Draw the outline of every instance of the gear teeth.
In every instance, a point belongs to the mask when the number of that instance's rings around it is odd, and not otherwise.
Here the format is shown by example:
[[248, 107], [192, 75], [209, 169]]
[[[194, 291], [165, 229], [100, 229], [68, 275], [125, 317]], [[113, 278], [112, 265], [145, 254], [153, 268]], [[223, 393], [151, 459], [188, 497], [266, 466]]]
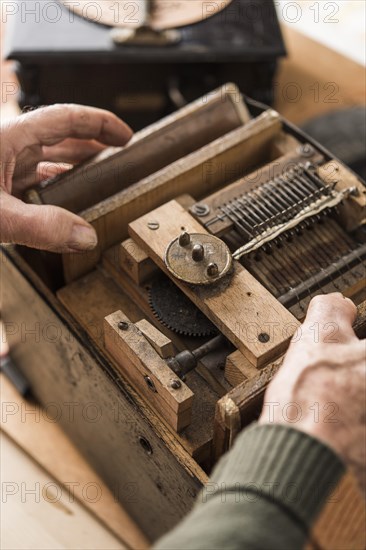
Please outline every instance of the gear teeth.
[[[152, 294], [152, 288], [150, 288], [149, 293], [148, 302], [154, 316], [161, 324], [176, 333], [182, 336], [191, 337], [208, 337], [215, 334], [215, 328], [212, 324], [212, 330], [198, 331], [194, 332], [194, 331], [185, 330], [181, 328], [176, 325], [172, 325], [164, 319], [164, 317], [161, 312], [158, 311], [153, 299]], [[179, 300], [179, 294], [181, 291], [174, 286], [174, 291], [176, 294], [176, 299]], [[167, 280], [170, 284], [170, 280], [166, 278], [163, 278], [159, 281], [162, 286]], [[197, 310], [196, 306], [192, 305], [191, 304], [192, 310]], [[183, 324], [185, 320], [183, 316], [182, 322]], [[210, 322], [207, 320], [208, 324]]]

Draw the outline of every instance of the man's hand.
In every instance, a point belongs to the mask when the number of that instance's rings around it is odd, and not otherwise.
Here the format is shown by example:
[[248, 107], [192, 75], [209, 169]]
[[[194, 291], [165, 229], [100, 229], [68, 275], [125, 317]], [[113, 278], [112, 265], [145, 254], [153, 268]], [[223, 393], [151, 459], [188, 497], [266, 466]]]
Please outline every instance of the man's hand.
[[356, 308], [350, 300], [337, 293], [331, 295], [315, 297], [311, 302], [306, 319], [291, 345], [281, 368], [266, 392], [264, 407], [259, 423], [277, 423], [290, 425], [321, 440], [333, 449], [354, 472], [362, 488], [366, 489], [365, 461], [366, 457], [366, 415], [365, 411], [366, 385], [365, 342], [357, 338], [352, 328], [356, 313]]
[[21, 199], [24, 191], [41, 180], [59, 173], [103, 150], [105, 145], [121, 146], [126, 144], [132, 136], [132, 130], [114, 115], [104, 110], [76, 105], [56, 105], [36, 110], [22, 115], [2, 128], [1, 143], [0, 227], [0, 238], [2, 243], [15, 243], [56, 252], [81, 251], [94, 248], [97, 243], [97, 237], [93, 228], [84, 220], [74, 214], [55, 206], [42, 206], [25, 204]]

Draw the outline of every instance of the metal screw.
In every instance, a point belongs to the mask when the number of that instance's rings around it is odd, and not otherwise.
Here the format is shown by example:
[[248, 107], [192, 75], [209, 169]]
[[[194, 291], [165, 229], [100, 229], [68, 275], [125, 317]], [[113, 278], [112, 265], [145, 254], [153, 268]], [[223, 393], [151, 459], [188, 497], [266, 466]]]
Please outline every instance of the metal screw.
[[125, 331], [128, 330], [129, 326], [128, 322], [122, 321], [118, 323], [118, 329]]
[[195, 244], [192, 250], [192, 259], [196, 262], [200, 262], [203, 260], [204, 256], [204, 248], [202, 244]]
[[183, 232], [182, 232], [179, 238], [179, 245], [183, 247], [188, 246], [190, 243], [190, 234], [185, 231]]
[[258, 340], [262, 343], [266, 343], [270, 340], [270, 336], [266, 333], [260, 333], [258, 336]]
[[210, 277], [215, 277], [217, 276], [219, 271], [216, 263], [210, 263], [207, 268], [207, 275]]
[[210, 212], [210, 208], [207, 204], [201, 203], [197, 204], [195, 204], [192, 208], [192, 213], [198, 216], [199, 217], [203, 217], [209, 214]]
[[310, 157], [314, 154], [314, 150], [313, 147], [309, 144], [305, 144], [300, 147], [300, 154], [305, 157]]
[[152, 230], [158, 230], [160, 226], [159, 222], [155, 221], [150, 221], [152, 222], [148, 222], [148, 225], [147, 223], [149, 229]]
[[171, 387], [171, 388], [176, 390], [181, 388], [181, 384], [180, 380], [176, 379], [172, 380], [170, 385]]

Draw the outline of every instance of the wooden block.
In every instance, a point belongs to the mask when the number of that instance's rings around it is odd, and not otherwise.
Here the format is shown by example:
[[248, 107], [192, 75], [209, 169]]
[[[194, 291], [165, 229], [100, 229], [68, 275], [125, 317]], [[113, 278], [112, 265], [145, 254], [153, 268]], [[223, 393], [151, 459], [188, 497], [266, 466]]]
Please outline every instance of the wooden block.
[[348, 231], [353, 231], [366, 221], [366, 190], [364, 185], [359, 178], [340, 162], [332, 159], [331, 161], [318, 168], [318, 173], [325, 183], [331, 186], [335, 186], [336, 191], [342, 191], [349, 188], [355, 188], [356, 193], [345, 200], [338, 206], [339, 214], [342, 225]]
[[238, 385], [245, 380], [250, 379], [254, 377], [258, 374], [258, 369], [251, 364], [244, 356], [241, 352], [237, 350], [231, 354], [226, 358], [225, 369], [225, 377], [228, 382], [234, 387]]
[[[170, 241], [181, 233], [181, 227], [185, 227], [188, 232], [197, 233], [206, 233], [205, 229], [175, 201], [171, 201], [145, 216], [131, 223], [129, 227], [130, 234], [135, 241], [139, 243], [166, 274], [173, 278], [174, 282], [205, 314], [219, 329], [243, 354], [254, 366], [261, 366], [277, 357], [285, 350], [292, 335], [300, 324], [246, 269], [234, 261], [234, 273], [229, 284], [225, 281], [214, 285], [202, 287], [191, 287], [172, 277], [164, 262], [165, 251]], [[152, 220], [159, 222], [159, 229], [152, 231], [147, 224]], [[269, 334], [270, 338], [268, 342], [261, 342], [258, 337], [261, 333]]]
[[[171, 383], [176, 377], [166, 363], [157, 353], [137, 327], [120, 310], [105, 318], [104, 329], [105, 347], [114, 358], [133, 385], [164, 418], [168, 424], [178, 431], [189, 425], [191, 418], [193, 395], [192, 391], [181, 381], [179, 389], [172, 389]], [[128, 330], [122, 330], [117, 326], [121, 322], [128, 323]]]
[[119, 260], [121, 268], [128, 273], [135, 282], [140, 285], [147, 281], [157, 270], [157, 268], [155, 264], [139, 246], [131, 239], [128, 239], [122, 243], [119, 248]]
[[175, 353], [174, 347], [172, 341], [155, 327], [146, 319], [143, 319], [135, 325], [158, 353], [160, 357], [164, 359], [173, 356]]
[[230, 449], [238, 433], [248, 424], [253, 421], [256, 411], [260, 410], [265, 390], [282, 364], [284, 356], [259, 370], [256, 376], [245, 380], [223, 397], [217, 403], [214, 424], [213, 455], [213, 459], [215, 463], [226, 452]]
[[274, 110], [268, 110], [246, 124], [235, 129], [198, 150], [183, 157], [155, 173], [144, 178], [136, 184], [122, 191], [81, 213], [82, 217], [93, 225], [98, 235], [98, 246], [95, 250], [81, 254], [62, 254], [63, 269], [66, 282], [72, 281], [91, 270], [98, 262], [103, 252], [107, 249], [128, 237], [127, 224], [164, 203], [185, 193], [191, 194], [197, 201], [241, 176], [255, 166], [268, 160], [270, 143], [281, 130], [282, 124], [280, 116]]

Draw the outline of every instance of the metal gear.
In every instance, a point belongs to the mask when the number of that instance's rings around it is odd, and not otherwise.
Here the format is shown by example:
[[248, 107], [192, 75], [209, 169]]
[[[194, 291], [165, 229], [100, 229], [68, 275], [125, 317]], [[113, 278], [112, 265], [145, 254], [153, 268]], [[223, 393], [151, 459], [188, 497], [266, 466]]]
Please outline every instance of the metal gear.
[[185, 295], [168, 277], [160, 277], [154, 281], [150, 289], [149, 296], [149, 301], [151, 309], [160, 322], [173, 331], [184, 336], [199, 337], [204, 337], [214, 335], [218, 333], [217, 329], [211, 322]]

